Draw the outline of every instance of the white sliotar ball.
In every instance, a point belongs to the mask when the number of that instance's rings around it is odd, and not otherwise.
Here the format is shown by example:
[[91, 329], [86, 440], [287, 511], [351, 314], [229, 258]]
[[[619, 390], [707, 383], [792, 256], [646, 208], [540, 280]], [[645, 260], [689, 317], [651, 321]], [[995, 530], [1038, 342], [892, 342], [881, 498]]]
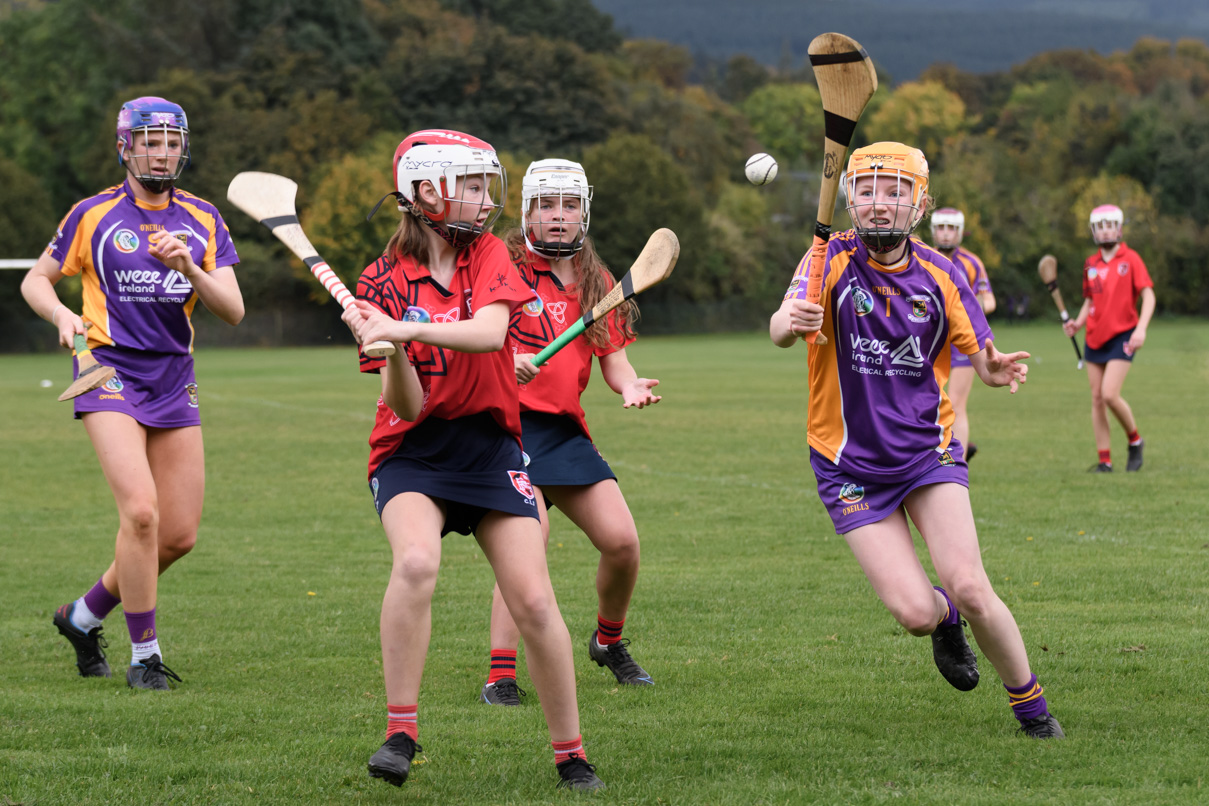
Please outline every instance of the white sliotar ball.
[[772, 156], [766, 153], [757, 153], [749, 158], [746, 163], [745, 172], [747, 178], [753, 185], [764, 185], [774, 180], [778, 171], [778, 164]]

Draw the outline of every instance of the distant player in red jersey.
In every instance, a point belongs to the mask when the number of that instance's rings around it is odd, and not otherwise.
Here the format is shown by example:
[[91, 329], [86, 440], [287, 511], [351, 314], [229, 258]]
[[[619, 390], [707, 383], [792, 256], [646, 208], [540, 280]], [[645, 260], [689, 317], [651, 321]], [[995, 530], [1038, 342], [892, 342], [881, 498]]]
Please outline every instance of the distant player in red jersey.
[[[194, 547], [202, 513], [205, 476], [198, 393], [194, 375], [192, 313], [199, 299], [219, 318], [235, 326], [245, 315], [234, 267], [239, 262], [225, 223], [215, 206], [174, 186], [189, 161], [189, 127], [183, 108], [161, 97], [142, 97], [123, 104], [117, 119], [117, 153], [126, 173], [124, 182], [76, 204], [61, 223], [55, 237], [22, 282], [22, 293], [32, 308], [58, 328], [60, 344], [70, 349], [76, 334], [85, 334], [96, 360], [117, 370], [117, 375], [100, 388], [74, 399], [75, 418], [82, 419], [117, 504], [119, 519], [114, 561], [86, 594], [56, 610], [53, 623], [75, 649], [80, 676], [111, 676], [103, 650], [102, 620], [121, 602], [132, 644], [132, 659], [125, 678], [132, 689], [169, 690], [168, 678], [181, 679], [164, 664], [156, 627], [157, 577]], [[61, 304], [54, 286], [65, 276], [82, 275], [83, 317]]]
[[580, 734], [571, 643], [550, 584], [535, 493], [525, 470], [520, 443], [521, 424], [513, 358], [506, 344], [511, 311], [533, 298], [533, 290], [521, 281], [502, 241], [486, 232], [500, 213], [506, 176], [491, 145], [470, 135], [448, 130], [422, 130], [409, 135], [397, 148], [393, 166], [402, 219], [383, 256], [363, 272], [357, 287], [358, 305], [343, 316], [361, 344], [387, 340], [401, 346], [393, 356], [377, 360], [361, 355], [361, 371], [382, 373], [382, 392], [370, 441], [369, 483], [392, 552], [393, 564], [381, 612], [380, 628], [388, 713], [386, 741], [368, 762], [369, 774], [398, 786], [407, 779], [418, 744], [417, 702], [431, 632], [432, 599], [440, 563], [442, 537], [449, 532], [473, 533], [492, 566], [504, 599], [516, 620], [533, 660], [530, 668], [550, 731], [561, 788], [596, 789], [604, 786], [586, 759]]
[[[639, 686], [654, 685], [648, 673], [631, 658], [622, 631], [638, 574], [640, 551], [636, 526], [612, 470], [592, 443], [580, 398], [589, 381], [595, 356], [607, 385], [622, 396], [623, 406], [641, 408], [661, 400], [652, 390], [659, 380], [638, 377], [624, 350], [635, 338], [636, 305], [627, 302], [563, 349], [539, 370], [530, 359], [606, 296], [616, 282], [587, 237], [592, 191], [581, 164], [567, 160], [547, 159], [531, 163], [522, 182], [522, 227], [507, 234], [506, 243], [524, 281], [537, 297], [513, 313], [510, 329], [521, 406], [522, 440], [529, 462], [527, 468], [536, 491], [544, 539], [549, 540], [548, 506], [556, 506], [582, 530], [601, 554], [596, 580], [599, 601], [596, 628], [588, 639], [589, 658], [612, 672], [619, 683]], [[519, 705], [522, 692], [516, 685], [516, 654], [520, 635], [497, 586], [493, 594], [490, 670], [480, 695], [483, 702], [496, 705]]]
[[[1135, 352], [1143, 346], [1156, 303], [1152, 280], [1141, 257], [1121, 240], [1124, 217], [1122, 210], [1114, 205], [1100, 205], [1091, 212], [1089, 222], [1098, 251], [1087, 258], [1084, 265], [1083, 292], [1085, 299], [1078, 316], [1063, 325], [1065, 335], [1072, 336], [1087, 325], [1084, 354], [1092, 396], [1092, 419], [1098, 460], [1089, 470], [1093, 472], [1112, 472], [1111, 435], [1107, 413], [1110, 409], [1127, 434], [1127, 472], [1137, 471], [1142, 467], [1144, 441], [1139, 434], [1132, 409], [1120, 394]], [[1141, 316], [1136, 307], [1140, 296]]]
[[[934, 210], [931, 217], [932, 240], [934, 247], [967, 275], [969, 284], [985, 315], [989, 315], [996, 309], [996, 301], [985, 266], [979, 257], [961, 245], [964, 233], [964, 213], [951, 207]], [[966, 448], [965, 458], [967, 462], [976, 454], [977, 446], [968, 439], [970, 429], [967, 404], [976, 373], [968, 357], [954, 345], [951, 350], [948, 393], [954, 412], [953, 432], [958, 441]]]
[[[819, 495], [880, 600], [911, 635], [931, 636], [934, 662], [944, 678], [958, 690], [969, 691], [979, 683], [977, 660], [963, 632], [963, 615], [1002, 682], [1021, 731], [1037, 739], [1060, 738], [1064, 735], [1031, 668], [1015, 618], [994, 591], [983, 564], [968, 492], [968, 467], [952, 431], [953, 416], [945, 392], [951, 344], [969, 356], [980, 379], [989, 386], [1015, 389], [1027, 378], [1026, 353], [999, 354], [992, 341], [992, 333], [961, 269], [911, 235], [928, 209], [928, 165], [921, 151], [899, 143], [883, 142], [853, 150], [841, 185], [855, 229], [832, 235], [827, 246], [820, 305], [806, 300], [809, 255], [802, 261], [779, 309], [770, 319], [770, 337], [776, 346], [791, 347], [808, 333], [823, 330], [829, 342], [808, 347], [810, 392], [807, 437]], [[912, 522], [922, 536], [942, 587], [933, 586], [917, 555], [910, 529]]]

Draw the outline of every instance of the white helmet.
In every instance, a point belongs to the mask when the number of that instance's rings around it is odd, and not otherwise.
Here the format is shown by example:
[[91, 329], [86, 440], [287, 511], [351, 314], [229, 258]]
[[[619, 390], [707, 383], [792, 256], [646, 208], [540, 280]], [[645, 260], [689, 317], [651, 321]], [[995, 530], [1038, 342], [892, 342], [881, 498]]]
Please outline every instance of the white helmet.
[[[932, 213], [930, 223], [933, 242], [937, 249], [952, 250], [961, 244], [964, 232], [964, 215], [961, 211], [954, 208], [941, 208]], [[956, 230], [954, 237], [948, 237], [950, 233], [941, 234], [940, 228], [945, 226], [952, 227]]]
[[[506, 174], [493, 147], [479, 138], [456, 131], [433, 129], [415, 132], [404, 139], [396, 149], [393, 162], [397, 197], [401, 209], [407, 210], [436, 232], [456, 249], [466, 246], [491, 227], [502, 212], [506, 191]], [[467, 183], [457, 178], [481, 175], [488, 184], [480, 208], [490, 205], [493, 209], [481, 226], [474, 221], [446, 223], [451, 203], [462, 202]], [[437, 213], [424, 210], [416, 199], [416, 186], [423, 181], [429, 181], [444, 200], [443, 209]]]
[[1094, 242], [1098, 245], [1108, 247], [1114, 246], [1119, 242], [1123, 225], [1124, 217], [1122, 209], [1110, 203], [1093, 208], [1089, 218], [1089, 224]]
[[[554, 259], [569, 257], [581, 251], [588, 230], [593, 189], [588, 183], [583, 166], [577, 162], [561, 159], [546, 159], [531, 162], [522, 180], [522, 230], [527, 246], [537, 254]], [[528, 220], [534, 201], [539, 197], [548, 197], [557, 196], [560, 209], [563, 198], [574, 197], [580, 199], [581, 215], [578, 235], [569, 244], [558, 241], [539, 241]]]

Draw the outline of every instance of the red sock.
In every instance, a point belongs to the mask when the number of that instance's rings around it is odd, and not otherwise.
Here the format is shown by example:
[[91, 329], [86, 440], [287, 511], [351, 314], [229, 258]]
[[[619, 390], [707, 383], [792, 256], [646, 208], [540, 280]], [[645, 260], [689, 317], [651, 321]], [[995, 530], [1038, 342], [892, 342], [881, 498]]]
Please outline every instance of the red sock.
[[598, 614], [598, 627], [596, 639], [601, 646], [607, 646], [617, 643], [621, 639], [623, 627], [625, 619], [618, 621], [611, 621], [606, 619]]
[[1127, 438], [1130, 446], [1135, 446], [1141, 442], [1141, 438], [1137, 430], [1135, 430], [1128, 434]]
[[1100, 463], [1107, 464], [1111, 465], [1111, 450], [1104, 450], [1098, 451], [1099, 461]]
[[397, 706], [388, 704], [388, 724], [386, 736], [387, 739], [400, 732], [405, 733], [414, 741], [418, 740], [418, 723], [417, 719], [418, 705]]
[[555, 751], [555, 760], [557, 765], [569, 760], [571, 755], [573, 754], [586, 761], [586, 754], [583, 748], [582, 734], [572, 740], [561, 742], [552, 740], [551, 745]]
[[517, 650], [494, 649], [490, 650], [490, 662], [488, 684], [493, 684], [502, 679], [516, 679], [516, 668]]

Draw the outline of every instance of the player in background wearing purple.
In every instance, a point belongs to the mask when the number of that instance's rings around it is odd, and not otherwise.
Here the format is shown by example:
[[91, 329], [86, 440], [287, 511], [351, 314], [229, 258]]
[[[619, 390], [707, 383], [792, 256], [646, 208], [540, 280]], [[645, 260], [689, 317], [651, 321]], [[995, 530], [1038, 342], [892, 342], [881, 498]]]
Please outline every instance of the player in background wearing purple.
[[[969, 284], [985, 315], [989, 316], [996, 309], [996, 302], [985, 266], [978, 256], [961, 246], [964, 233], [964, 213], [951, 207], [934, 210], [930, 218], [933, 246], [960, 270], [965, 270]], [[953, 427], [953, 436], [966, 448], [965, 459], [967, 463], [976, 454], [977, 446], [969, 440], [969, 424], [967, 404], [976, 374], [969, 358], [954, 345], [950, 353], [950, 373], [947, 391], [955, 416]]]
[[532, 657], [530, 668], [548, 726], [561, 786], [582, 791], [604, 787], [586, 758], [580, 733], [571, 642], [549, 579], [535, 494], [523, 464], [519, 402], [511, 352], [506, 348], [511, 311], [534, 297], [517, 273], [502, 241], [486, 231], [500, 214], [505, 193], [505, 173], [492, 146], [476, 137], [450, 130], [422, 130], [406, 137], [396, 151], [393, 168], [402, 217], [384, 255], [361, 274], [356, 306], [342, 317], [361, 344], [387, 340], [401, 345], [394, 355], [378, 360], [361, 355], [361, 371], [380, 373], [382, 383], [375, 427], [370, 435], [369, 486], [394, 558], [381, 612], [380, 633], [387, 702], [387, 739], [368, 761], [369, 774], [398, 786], [406, 780], [417, 749], [419, 691], [431, 634], [432, 599], [439, 571], [443, 536], [450, 532], [473, 533], [489, 562]]
[[[1092, 395], [1092, 422], [1098, 456], [1097, 463], [1088, 469], [1093, 472], [1111, 472], [1111, 434], [1107, 411], [1111, 411], [1125, 431], [1128, 442], [1126, 472], [1138, 471], [1142, 467], [1144, 441], [1139, 434], [1132, 409], [1120, 394], [1135, 352], [1143, 346], [1156, 303], [1152, 280], [1141, 257], [1122, 241], [1124, 215], [1121, 209], [1113, 205], [1100, 205], [1090, 213], [1089, 225], [1098, 251], [1085, 260], [1083, 284], [1084, 302], [1077, 317], [1063, 325], [1065, 335], [1072, 336], [1087, 325], [1084, 356]], [[1141, 297], [1141, 315], [1136, 309]]]
[[[183, 108], [159, 97], [142, 97], [122, 105], [117, 122], [117, 154], [127, 174], [124, 182], [76, 204], [63, 220], [54, 238], [22, 282], [22, 293], [33, 310], [58, 328], [60, 344], [71, 349], [76, 334], [87, 334], [89, 347], [99, 362], [115, 368], [118, 374], [101, 388], [76, 398], [73, 406], [93, 444], [118, 508], [119, 524], [113, 563], [82, 597], [55, 610], [54, 624], [75, 648], [80, 676], [111, 676], [103, 649], [102, 620], [121, 602], [132, 643], [132, 659], [126, 677], [129, 687], [167, 691], [169, 678], [180, 680], [164, 663], [156, 629], [157, 576], [194, 548], [202, 511], [205, 473], [197, 387], [194, 375], [190, 316], [199, 298], [214, 315], [234, 326], [242, 320], [245, 310], [234, 269], [238, 259], [225, 224], [215, 206], [174, 186], [189, 160], [189, 128]], [[54, 287], [64, 276], [83, 274], [83, 317], [62, 305]]]
[[[1026, 379], [1025, 352], [999, 354], [980, 308], [959, 268], [911, 235], [929, 206], [927, 162], [920, 150], [897, 143], [878, 143], [853, 151], [841, 184], [854, 229], [831, 236], [826, 254], [821, 305], [805, 301], [809, 256], [803, 260], [779, 310], [770, 319], [770, 337], [779, 347], [790, 347], [807, 333], [822, 330], [829, 342], [808, 347], [810, 393], [807, 438], [819, 493], [839, 534], [843, 535], [881, 601], [910, 634], [932, 636], [934, 662], [948, 682], [963, 692], [978, 684], [977, 660], [961, 629], [963, 615], [1007, 690], [1009, 702], [1023, 732], [1035, 738], [1059, 738], [1063, 735], [1029, 666], [1024, 643], [1013, 616], [993, 590], [983, 566], [968, 491], [968, 468], [951, 430], [954, 414], [944, 393], [951, 343], [968, 355], [980, 379], [989, 386], [1015, 389]], [[915, 552], [908, 517], [922, 535], [942, 587], [933, 587]]]
[[[519, 383], [523, 445], [530, 460], [527, 470], [536, 490], [544, 541], [549, 539], [548, 506], [557, 506], [589, 539], [601, 554], [596, 577], [598, 608], [596, 628], [588, 639], [588, 656], [600, 666], [607, 667], [621, 684], [643, 686], [654, 684], [647, 672], [632, 659], [622, 633], [639, 569], [640, 552], [637, 528], [613, 473], [592, 442], [581, 401], [596, 358], [605, 382], [622, 397], [622, 406], [642, 408], [662, 399], [652, 391], [658, 380], [638, 377], [624, 349], [636, 339], [632, 325], [638, 313], [633, 301], [625, 303], [554, 356], [540, 369], [532, 364], [532, 357], [599, 302], [616, 283], [588, 237], [592, 189], [579, 162], [548, 158], [531, 164], [522, 181], [522, 226], [506, 234], [505, 241], [522, 278], [537, 297], [513, 313], [510, 329], [516, 378]], [[492, 597], [490, 671], [480, 696], [483, 703], [517, 706], [524, 692], [516, 685], [516, 658], [520, 634], [496, 586]]]

